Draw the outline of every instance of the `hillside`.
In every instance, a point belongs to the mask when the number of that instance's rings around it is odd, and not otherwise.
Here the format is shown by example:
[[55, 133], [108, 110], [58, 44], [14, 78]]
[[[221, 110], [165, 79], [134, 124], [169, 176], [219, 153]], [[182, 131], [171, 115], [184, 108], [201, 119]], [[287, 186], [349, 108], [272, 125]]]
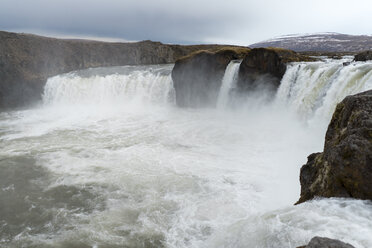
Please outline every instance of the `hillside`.
[[351, 35], [336, 33], [314, 33], [316, 34], [293, 35], [289, 35], [283, 36], [260, 42], [251, 45], [249, 46], [253, 48], [264, 47], [278, 47], [293, 50], [299, 52], [309, 51], [324, 52], [358, 52], [372, 49], [372, 35]]

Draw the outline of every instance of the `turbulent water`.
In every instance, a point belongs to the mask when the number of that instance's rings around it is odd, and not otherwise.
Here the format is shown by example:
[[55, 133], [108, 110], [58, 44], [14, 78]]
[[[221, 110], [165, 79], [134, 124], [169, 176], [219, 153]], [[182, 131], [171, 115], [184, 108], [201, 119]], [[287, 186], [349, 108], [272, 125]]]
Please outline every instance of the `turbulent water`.
[[225, 72], [222, 82], [217, 101], [217, 108], [227, 108], [229, 104], [230, 90], [236, 86], [237, 76], [238, 78], [238, 73], [241, 62], [240, 60], [232, 60], [228, 65]]
[[371, 74], [372, 64], [356, 63], [344, 67], [341, 62], [298, 63], [290, 65], [274, 101], [265, 104], [260, 96], [252, 96], [236, 108], [228, 108], [229, 88], [233, 87], [238, 63], [231, 64], [227, 70], [219, 98], [219, 109], [180, 109], [174, 105], [174, 92], [170, 75], [172, 65], [160, 66], [123, 67], [94, 69], [61, 75], [49, 79], [46, 85], [42, 105], [25, 110], [0, 113], [0, 247], [258, 247], [295, 247], [306, 244], [315, 235], [340, 239], [359, 247], [372, 247], [372, 204], [367, 201], [344, 199], [319, 199], [294, 206], [300, 192], [299, 169], [310, 153], [322, 150], [326, 125], [337, 102], [348, 94], [371, 88]]

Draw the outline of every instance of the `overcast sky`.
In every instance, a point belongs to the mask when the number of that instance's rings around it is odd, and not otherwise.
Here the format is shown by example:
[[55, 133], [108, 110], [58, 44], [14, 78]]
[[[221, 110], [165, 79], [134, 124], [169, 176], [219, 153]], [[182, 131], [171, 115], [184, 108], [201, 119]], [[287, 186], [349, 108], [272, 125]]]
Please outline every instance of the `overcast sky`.
[[247, 45], [277, 36], [288, 34], [323, 32], [335, 32], [351, 34], [372, 34], [372, 0], [220, 0], [86, 0], [0, 0], [0, 30], [35, 33], [52, 36], [81, 37], [100, 37], [136, 41], [149, 39], [166, 43], [194, 44], [199, 43], [214, 43]]

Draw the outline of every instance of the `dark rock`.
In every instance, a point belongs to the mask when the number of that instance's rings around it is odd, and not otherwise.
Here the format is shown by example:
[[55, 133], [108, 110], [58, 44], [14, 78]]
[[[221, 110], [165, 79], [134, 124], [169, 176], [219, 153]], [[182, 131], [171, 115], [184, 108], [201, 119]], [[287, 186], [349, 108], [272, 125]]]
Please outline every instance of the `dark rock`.
[[351, 245], [338, 240], [321, 237], [316, 237], [312, 238], [308, 245], [299, 247], [297, 248], [353, 248], [355, 247]]
[[372, 51], [364, 51], [360, 53], [359, 53], [354, 56], [354, 61], [365, 61], [372, 60]]
[[347, 66], [351, 64], [351, 62], [343, 62], [343, 66]]
[[328, 128], [325, 139], [324, 152], [311, 154], [308, 158], [308, 162], [301, 169], [300, 177], [301, 187], [301, 196], [298, 202], [299, 203], [309, 200], [316, 196], [325, 197], [349, 197], [372, 200], [372, 90], [346, 97], [342, 102], [338, 104]]
[[178, 106], [183, 107], [212, 107], [216, 105], [217, 99], [225, 69], [231, 60], [242, 58], [250, 49], [245, 48], [225, 48], [227, 49], [222, 49], [216, 52], [202, 51], [195, 53], [177, 60], [173, 69], [172, 74], [176, 95], [176, 101]]
[[145, 41], [133, 43], [112, 43], [83, 40], [65, 40], [50, 38], [27, 34], [19, 34], [0, 31], [0, 109], [12, 107], [25, 106], [40, 99], [45, 84], [48, 77], [71, 71], [95, 67], [147, 64], [173, 63], [178, 58], [201, 49], [210, 49], [214, 50], [223, 47], [218, 45], [200, 45], [190, 46], [168, 45], [157, 42]]
[[279, 85], [282, 78], [286, 70], [287, 63], [301, 61], [313, 61], [314, 59], [299, 54], [290, 50], [274, 48], [254, 48], [245, 57], [242, 62], [239, 70], [238, 89], [241, 91], [250, 91], [262, 88], [275, 90]]

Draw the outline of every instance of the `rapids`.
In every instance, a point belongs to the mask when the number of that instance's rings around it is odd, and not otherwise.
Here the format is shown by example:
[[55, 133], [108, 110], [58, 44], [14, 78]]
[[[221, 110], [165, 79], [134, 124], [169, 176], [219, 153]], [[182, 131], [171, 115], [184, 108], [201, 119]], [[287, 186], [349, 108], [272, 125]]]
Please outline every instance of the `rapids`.
[[0, 247], [248, 247], [295, 247], [306, 244], [314, 236], [325, 236], [342, 240], [360, 248], [372, 247], [372, 204], [368, 201], [335, 198], [329, 199], [318, 199], [294, 206], [300, 194], [299, 171], [308, 154], [322, 150], [325, 131], [335, 106], [346, 95], [372, 88], [372, 63], [354, 63], [344, 67], [340, 61], [290, 64], [274, 101], [264, 103], [262, 95], [253, 95], [240, 104], [238, 109], [228, 106], [229, 90], [234, 87], [234, 80], [239, 63], [233, 62], [227, 68], [216, 109], [180, 109], [174, 105], [174, 92], [170, 75], [173, 65], [153, 66], [133, 66], [92, 69], [60, 75], [49, 79], [45, 87], [42, 104], [38, 107], [0, 113]]

